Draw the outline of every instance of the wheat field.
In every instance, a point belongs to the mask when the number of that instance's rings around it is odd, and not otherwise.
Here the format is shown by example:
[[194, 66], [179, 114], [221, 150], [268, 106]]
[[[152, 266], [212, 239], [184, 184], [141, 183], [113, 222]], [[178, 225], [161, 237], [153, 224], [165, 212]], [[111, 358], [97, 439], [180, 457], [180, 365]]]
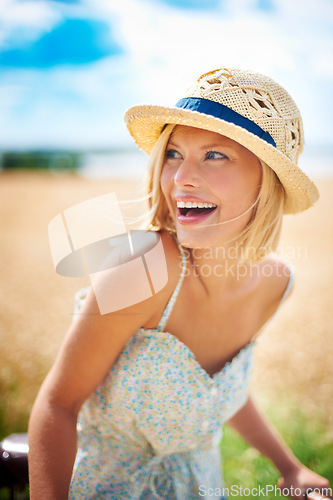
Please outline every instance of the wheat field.
[[[1, 243], [0, 332], [1, 348], [0, 353], [1, 425], [3, 433], [23, 430], [32, 404], [41, 383], [52, 363], [71, 320], [74, 292], [90, 283], [88, 278], [68, 278], [57, 275], [53, 267], [48, 240], [48, 222], [59, 213], [75, 204], [99, 195], [114, 192], [121, 201], [142, 195], [141, 183], [133, 180], [88, 180], [74, 174], [55, 175], [48, 172], [18, 172], [0, 172], [0, 223]], [[252, 383], [254, 393], [263, 406], [274, 404], [285, 405], [286, 419], [293, 406], [299, 407], [310, 418], [320, 416], [332, 430], [333, 398], [333, 305], [333, 263], [332, 259], [333, 237], [333, 180], [319, 180], [320, 200], [314, 208], [298, 216], [286, 216], [281, 241], [281, 253], [295, 266], [296, 282], [293, 293], [259, 337]], [[137, 206], [128, 208], [129, 214], [137, 214]]]

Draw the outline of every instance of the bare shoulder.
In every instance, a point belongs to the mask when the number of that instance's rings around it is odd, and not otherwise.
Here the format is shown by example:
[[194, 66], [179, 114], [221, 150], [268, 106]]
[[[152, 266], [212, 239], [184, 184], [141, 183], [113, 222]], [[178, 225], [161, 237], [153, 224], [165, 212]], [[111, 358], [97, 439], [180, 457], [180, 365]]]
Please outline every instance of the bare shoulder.
[[[101, 276], [92, 281], [92, 285], [68, 331], [59, 354], [46, 382], [47, 391], [62, 407], [78, 409], [82, 403], [107, 374], [126, 344], [138, 329], [142, 327], [162, 310], [170, 295], [179, 274], [179, 251], [173, 237], [166, 234], [156, 234], [155, 240], [150, 233], [146, 237], [140, 236], [140, 241], [133, 241], [134, 259], [126, 261], [123, 251], [117, 253], [116, 261], [109, 261]], [[164, 265], [164, 282], [158, 278]], [[156, 248], [160, 242], [161, 248]]]
[[[164, 231], [160, 235], [163, 245], [169, 276], [168, 285], [172, 290], [178, 280], [182, 269], [182, 257], [176, 241], [173, 235], [168, 232]], [[187, 250], [183, 249], [186, 255]]]
[[[163, 249], [163, 259], [166, 271], [165, 287], [159, 291], [157, 299], [160, 301], [160, 306], [164, 309], [176, 286], [179, 280], [183, 267], [183, 261], [181, 252], [174, 236], [166, 231], [159, 233]], [[184, 252], [186, 257], [186, 249], [183, 249], [183, 254]]]
[[286, 290], [291, 291], [293, 275], [292, 266], [285, 260], [274, 254], [272, 254], [263, 261], [258, 264], [261, 287], [260, 287], [266, 302], [267, 302], [267, 306], [271, 306], [274, 310], [277, 308], [285, 294]]
[[103, 264], [103, 269], [91, 277], [92, 286], [81, 301], [79, 317], [80, 322], [99, 323], [108, 324], [108, 322], [115, 323], [118, 317], [122, 317], [122, 323], [127, 318], [136, 317], [134, 324], [138, 328], [152, 315], [174, 287], [181, 270], [181, 257], [176, 241], [169, 233], [162, 233], [138, 230], [131, 232], [130, 245], [122, 240], [118, 241], [116, 248], [111, 250], [110, 254]]

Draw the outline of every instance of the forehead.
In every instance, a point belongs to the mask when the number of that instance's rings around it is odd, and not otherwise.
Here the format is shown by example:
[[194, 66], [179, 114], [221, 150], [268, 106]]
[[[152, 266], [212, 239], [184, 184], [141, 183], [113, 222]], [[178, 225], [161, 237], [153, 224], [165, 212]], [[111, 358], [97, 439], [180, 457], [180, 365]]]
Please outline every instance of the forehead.
[[212, 143], [219, 143], [235, 147], [242, 147], [239, 143], [229, 138], [218, 133], [198, 128], [182, 125], [177, 125], [174, 129], [170, 137], [169, 141], [172, 142], [172, 140], [189, 140], [204, 142], [208, 144]]

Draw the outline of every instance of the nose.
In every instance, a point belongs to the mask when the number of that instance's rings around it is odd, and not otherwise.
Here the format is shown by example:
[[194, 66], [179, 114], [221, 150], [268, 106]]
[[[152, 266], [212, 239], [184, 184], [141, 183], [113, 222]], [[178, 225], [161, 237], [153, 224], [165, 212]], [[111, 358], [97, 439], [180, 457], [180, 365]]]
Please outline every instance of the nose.
[[178, 167], [176, 172], [174, 176], [174, 181], [177, 186], [182, 187], [186, 186], [187, 187], [200, 187], [200, 181], [199, 166], [195, 160], [189, 157], [184, 158]]

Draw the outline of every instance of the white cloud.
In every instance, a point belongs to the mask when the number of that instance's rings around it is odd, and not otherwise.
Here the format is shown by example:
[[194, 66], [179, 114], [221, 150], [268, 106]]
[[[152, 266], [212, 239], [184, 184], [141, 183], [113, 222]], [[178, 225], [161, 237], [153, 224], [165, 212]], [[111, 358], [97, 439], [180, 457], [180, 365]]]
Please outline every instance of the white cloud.
[[0, 90], [1, 88], [0, 97], [0, 114], [4, 112], [6, 109], [10, 110], [14, 106], [15, 106], [20, 99], [23, 93], [24, 93], [24, 89], [22, 85], [16, 84], [1, 85]]
[[333, 3], [329, 0], [319, 0], [314, 3], [301, 0], [275, 0], [276, 11], [267, 13], [256, 10], [254, 0], [228, 0], [220, 11], [210, 12], [181, 10], [150, 0], [124, 0], [117, 2], [106, 0], [86, 0], [86, 5], [100, 11], [104, 18], [115, 21], [117, 35], [128, 52], [129, 64], [135, 73], [135, 78], [147, 96], [151, 95], [153, 99], [169, 96], [172, 100], [176, 91], [187, 86], [201, 70], [222, 65], [237, 66], [256, 69], [276, 77], [282, 72], [305, 71], [305, 65], [311, 73], [311, 78], [323, 76], [327, 64], [317, 65], [318, 54], [322, 54], [321, 59], [331, 59], [327, 39], [333, 40], [331, 25], [333, 21]]
[[[294, 1], [286, 0], [274, 0], [274, 2], [278, 7], [278, 8], [284, 16], [286, 21], [289, 19], [294, 23], [294, 29], [296, 30], [306, 20], [312, 23], [316, 22], [325, 23], [332, 23], [333, 19], [333, 3], [329, 0], [292, 0]], [[298, 19], [298, 23], [294, 22]]]
[[1, 0], [0, 7], [0, 48], [9, 48], [13, 42], [22, 44], [36, 39], [45, 33], [51, 30], [54, 25], [60, 21], [62, 16], [61, 12], [48, 2], [32, 1], [21, 2], [17, 0]]
[[[330, 81], [333, 82], [333, 59], [332, 57], [328, 57], [327, 54], [318, 53], [316, 60], [314, 64], [314, 68], [317, 75]], [[330, 54], [333, 54], [333, 43], [331, 43], [330, 46]], [[333, 92], [333, 88], [332, 86], [332, 90]]]
[[[330, 97], [333, 74], [332, 54], [333, 50], [333, 2], [329, 0], [274, 0], [275, 10], [267, 13], [255, 10], [255, 0], [228, 0], [218, 12], [193, 11], [177, 9], [152, 0], [85, 0], [82, 6], [66, 6], [60, 11], [55, 2], [1, 0], [0, 9], [0, 36], [16, 33], [23, 26], [31, 26], [32, 36], [36, 37], [51, 29], [63, 15], [81, 14], [89, 18], [100, 18], [109, 23], [114, 37], [124, 50], [125, 55], [109, 58], [87, 66], [52, 69], [45, 71], [2, 73], [0, 108], [0, 118], [4, 131], [1, 135], [1, 142], [16, 141], [19, 136], [21, 143], [38, 142], [57, 145], [73, 143], [77, 145], [116, 145], [117, 141], [126, 141], [128, 136], [123, 123], [123, 113], [128, 106], [142, 102], [174, 104], [194, 78], [204, 71], [221, 65], [251, 68], [273, 76], [290, 91], [304, 114], [307, 138], [328, 140], [332, 125]], [[320, 88], [314, 104], [313, 90]], [[29, 10], [29, 15], [20, 10], [23, 6]]]

